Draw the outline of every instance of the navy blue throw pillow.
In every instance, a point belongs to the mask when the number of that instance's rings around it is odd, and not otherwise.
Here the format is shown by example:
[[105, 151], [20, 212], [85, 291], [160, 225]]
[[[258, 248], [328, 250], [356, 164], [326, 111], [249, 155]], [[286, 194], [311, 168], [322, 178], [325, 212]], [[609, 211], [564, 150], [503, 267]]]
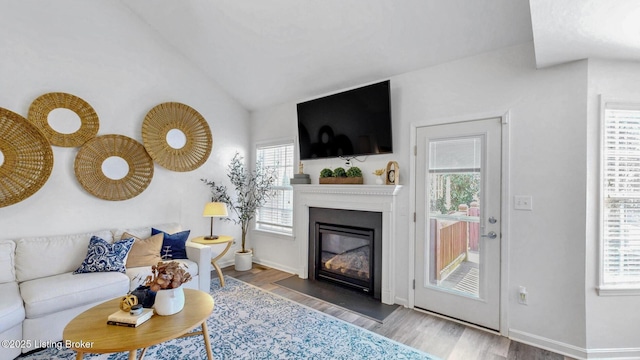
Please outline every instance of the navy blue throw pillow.
[[126, 273], [125, 260], [134, 242], [133, 238], [124, 239], [111, 244], [101, 238], [93, 235], [89, 243], [86, 257], [78, 269], [74, 271], [74, 274], [101, 272], [110, 272], [114, 271]]
[[190, 234], [190, 230], [183, 231], [173, 234], [169, 234], [157, 229], [151, 228], [151, 236], [162, 233], [164, 238], [161, 253], [162, 260], [183, 259], [187, 259], [186, 248], [185, 244]]

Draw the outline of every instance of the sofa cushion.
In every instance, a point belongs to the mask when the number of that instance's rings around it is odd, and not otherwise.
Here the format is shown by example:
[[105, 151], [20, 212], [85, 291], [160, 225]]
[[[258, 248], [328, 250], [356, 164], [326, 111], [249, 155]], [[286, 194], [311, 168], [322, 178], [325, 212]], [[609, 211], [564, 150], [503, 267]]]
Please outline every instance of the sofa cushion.
[[171, 234], [155, 228], [151, 228], [151, 235], [163, 234], [164, 236], [162, 247], [161, 254], [162, 259], [166, 260], [181, 259], [187, 259], [186, 248], [186, 242], [188, 239], [191, 230], [187, 230]]
[[[129, 290], [131, 291], [136, 289], [139, 285], [145, 285], [145, 281], [148, 276], [152, 275], [151, 266], [144, 266], [146, 267], [141, 267], [129, 268], [128, 266], [126, 273], [131, 281]], [[188, 273], [192, 275], [192, 280], [190, 282], [194, 281], [193, 278], [198, 275], [198, 265], [196, 262], [186, 259], [175, 259], [176, 262], [183, 264]], [[194, 287], [198, 289], [198, 286]]]
[[126, 232], [122, 235], [122, 239], [130, 238], [134, 238], [134, 242], [129, 253], [126, 264], [126, 268], [145, 266], [150, 266], [155, 265], [162, 260], [160, 254], [163, 241], [163, 234], [157, 234], [145, 239], [141, 239]]
[[23, 301], [20, 295], [18, 284], [15, 282], [9, 282], [7, 283], [0, 284], [0, 303], [0, 333], [1, 333], [21, 323], [25, 318], [25, 311], [23, 305]]
[[15, 251], [16, 245], [14, 241], [8, 240], [0, 240], [0, 283], [14, 282], [16, 280], [15, 271]]
[[120, 296], [124, 296], [129, 291], [129, 278], [124, 274], [117, 272], [106, 272], [79, 274], [67, 273], [23, 282], [19, 284], [21, 294], [24, 301], [27, 318], [37, 318], [60, 311], [87, 304], [104, 301]]
[[126, 269], [125, 264], [127, 256], [134, 242], [133, 238], [124, 239], [111, 244], [94, 235], [90, 240], [86, 257], [80, 266], [74, 272], [74, 274], [101, 272], [118, 272], [125, 273]]
[[82, 263], [87, 253], [87, 247], [92, 236], [97, 236], [109, 242], [113, 242], [113, 237], [111, 231], [106, 230], [94, 232], [56, 236], [23, 238], [16, 241], [15, 263], [16, 271], [16, 279], [19, 282], [72, 272]]

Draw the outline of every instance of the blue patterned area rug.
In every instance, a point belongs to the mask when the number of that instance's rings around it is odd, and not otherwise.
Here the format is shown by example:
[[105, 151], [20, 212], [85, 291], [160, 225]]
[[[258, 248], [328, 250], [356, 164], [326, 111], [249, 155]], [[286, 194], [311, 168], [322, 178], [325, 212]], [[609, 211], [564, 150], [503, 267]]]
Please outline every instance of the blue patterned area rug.
[[[214, 359], [437, 359], [432, 356], [369, 331], [230, 277], [225, 277], [226, 285], [220, 289], [218, 278], [212, 281], [211, 292], [215, 300], [214, 312], [207, 322]], [[169, 341], [149, 348], [145, 355], [145, 359], [207, 359], [201, 336], [193, 336]], [[74, 359], [76, 354], [71, 349], [53, 347], [19, 358], [27, 360]], [[114, 353], [112, 354], [85, 354], [85, 359], [126, 360], [129, 353]]]

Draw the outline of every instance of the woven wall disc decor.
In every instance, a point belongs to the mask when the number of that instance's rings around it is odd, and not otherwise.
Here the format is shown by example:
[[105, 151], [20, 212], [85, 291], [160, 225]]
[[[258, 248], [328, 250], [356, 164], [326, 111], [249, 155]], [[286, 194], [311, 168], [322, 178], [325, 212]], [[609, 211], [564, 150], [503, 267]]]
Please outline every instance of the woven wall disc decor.
[[[34, 100], [30, 106], [28, 113], [28, 120], [38, 127], [52, 145], [64, 147], [76, 147], [80, 146], [90, 139], [95, 137], [99, 128], [99, 122], [98, 117], [94, 109], [85, 101], [73, 95], [59, 92], [55, 92], [42, 95]], [[51, 111], [58, 108], [66, 108], [76, 113], [79, 117], [81, 121], [81, 127], [75, 132], [70, 134], [66, 134], [55, 131], [48, 122], [48, 116]]]
[[[140, 143], [133, 139], [122, 135], [103, 135], [87, 141], [79, 150], [74, 163], [74, 169], [76, 177], [84, 189], [96, 197], [106, 200], [124, 200], [132, 198], [143, 192], [151, 182], [154, 171], [153, 161]], [[106, 176], [102, 169], [103, 162], [113, 156], [124, 159], [128, 166], [128, 172], [123, 178], [115, 180]]]
[[53, 152], [50, 144], [43, 134], [25, 118], [4, 108], [0, 108], [0, 152], [2, 152], [2, 160], [0, 164], [0, 208], [22, 201], [37, 192], [45, 183], [51, 174], [53, 166]]
[[[210, 128], [203, 116], [191, 107], [180, 103], [170, 102], [157, 105], [148, 112], [143, 122], [142, 129], [143, 143], [149, 154], [158, 164], [173, 171], [184, 172], [196, 169], [206, 162], [211, 152], [212, 146], [212, 136]], [[186, 143], [180, 149], [173, 148], [167, 141], [167, 134], [174, 129], [181, 131], [186, 136]]]

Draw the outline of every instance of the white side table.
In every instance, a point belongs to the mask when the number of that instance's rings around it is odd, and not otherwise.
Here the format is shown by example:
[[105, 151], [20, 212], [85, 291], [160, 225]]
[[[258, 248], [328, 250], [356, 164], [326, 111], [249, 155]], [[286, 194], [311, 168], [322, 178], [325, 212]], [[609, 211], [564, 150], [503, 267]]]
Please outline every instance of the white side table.
[[225, 283], [223, 275], [221, 270], [217, 262], [220, 259], [227, 253], [233, 243], [234, 239], [232, 236], [224, 235], [219, 235], [218, 239], [208, 240], [203, 236], [197, 237], [191, 240], [191, 242], [197, 243], [205, 245], [209, 245], [226, 244], [225, 248], [220, 254], [215, 257], [211, 259], [211, 264], [215, 269], [217, 273], [220, 280], [221, 287], [224, 287]]

